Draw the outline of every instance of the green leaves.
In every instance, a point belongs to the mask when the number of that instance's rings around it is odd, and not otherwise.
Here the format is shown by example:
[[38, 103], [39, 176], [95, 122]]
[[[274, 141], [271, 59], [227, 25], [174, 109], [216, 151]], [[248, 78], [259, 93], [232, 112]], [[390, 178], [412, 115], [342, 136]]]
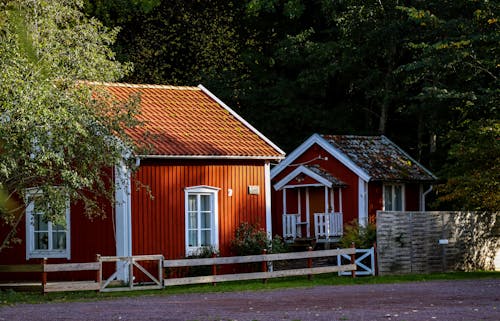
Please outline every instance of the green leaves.
[[[129, 70], [129, 65], [117, 62], [109, 46], [113, 43], [118, 31], [105, 28], [96, 19], [88, 19], [80, 12], [81, 4], [77, 1], [64, 0], [44, 1], [12, 0], [5, 7], [7, 18], [3, 26], [4, 38], [0, 43], [0, 172], [2, 200], [0, 207], [1, 219], [14, 226], [23, 212], [25, 190], [35, 188], [42, 193], [37, 203], [43, 207], [46, 218], [58, 222], [63, 217], [67, 201], [82, 202], [88, 211], [84, 214], [91, 216], [103, 215], [103, 206], [97, 202], [98, 197], [112, 201], [113, 195], [113, 185], [106, 169], [121, 161], [125, 153], [135, 149], [126, 132], [126, 128], [137, 125], [135, 117], [138, 111], [138, 105], [130, 102], [115, 102], [108, 96], [98, 93], [88, 81], [116, 81]], [[17, 202], [16, 206], [8, 205]]]

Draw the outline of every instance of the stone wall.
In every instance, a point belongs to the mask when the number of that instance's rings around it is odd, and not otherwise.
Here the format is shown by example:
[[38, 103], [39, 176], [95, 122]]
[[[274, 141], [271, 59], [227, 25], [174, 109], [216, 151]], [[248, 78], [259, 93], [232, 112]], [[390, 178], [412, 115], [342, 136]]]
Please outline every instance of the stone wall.
[[378, 211], [377, 216], [377, 247], [379, 275], [395, 274], [426, 273], [450, 271], [495, 270], [495, 257], [500, 247], [500, 213], [470, 212], [384, 212]]

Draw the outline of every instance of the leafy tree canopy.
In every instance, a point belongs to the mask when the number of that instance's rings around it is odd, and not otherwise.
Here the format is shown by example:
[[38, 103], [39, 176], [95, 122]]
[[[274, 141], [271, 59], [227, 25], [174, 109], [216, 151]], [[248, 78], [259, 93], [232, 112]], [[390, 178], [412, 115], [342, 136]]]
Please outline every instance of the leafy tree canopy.
[[[0, 66], [0, 214], [3, 221], [13, 227], [13, 231], [23, 215], [25, 204], [24, 198], [27, 189], [35, 188], [44, 194], [36, 203], [46, 215], [46, 219], [58, 222], [64, 218], [64, 210], [68, 197], [73, 202], [82, 202], [89, 217], [104, 214], [100, 199], [111, 198], [113, 194], [112, 185], [102, 170], [121, 161], [125, 153], [134, 150], [131, 143], [124, 132], [125, 128], [136, 125], [137, 104], [130, 102], [118, 104], [106, 98], [104, 92], [97, 100], [86, 81], [117, 81], [130, 70], [128, 65], [117, 62], [109, 47], [114, 41], [118, 30], [106, 28], [95, 19], [87, 19], [81, 12], [82, 5], [81, 1], [63, 0], [41, 1], [13, 0], [0, 3]], [[15, 233], [10, 233], [0, 248], [6, 246]]]

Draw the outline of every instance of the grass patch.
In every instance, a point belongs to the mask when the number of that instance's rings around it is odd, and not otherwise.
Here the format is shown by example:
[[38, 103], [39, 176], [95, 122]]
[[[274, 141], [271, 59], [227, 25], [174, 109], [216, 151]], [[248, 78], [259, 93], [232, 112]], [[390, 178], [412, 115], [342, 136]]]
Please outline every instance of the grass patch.
[[332, 285], [349, 285], [394, 283], [409, 282], [420, 282], [438, 280], [457, 280], [491, 278], [500, 279], [500, 272], [456, 272], [452, 273], [421, 274], [417, 275], [402, 275], [352, 278], [348, 277], [340, 277], [335, 274], [329, 274], [315, 275], [311, 281], [306, 277], [295, 277], [271, 279], [264, 284], [259, 280], [219, 283], [215, 286], [209, 284], [168, 287], [162, 290], [153, 290], [126, 292], [121, 292], [101, 293], [89, 291], [81, 292], [72, 292], [50, 293], [42, 296], [40, 293], [26, 292], [17, 292], [10, 290], [0, 291], [0, 305], [10, 305], [22, 303], [43, 303], [56, 302], [91, 301], [124, 297], [130, 297], [160, 295], [168, 295], [194, 293], [227, 292], [256, 291], [260, 291], [287, 288], [310, 287]]

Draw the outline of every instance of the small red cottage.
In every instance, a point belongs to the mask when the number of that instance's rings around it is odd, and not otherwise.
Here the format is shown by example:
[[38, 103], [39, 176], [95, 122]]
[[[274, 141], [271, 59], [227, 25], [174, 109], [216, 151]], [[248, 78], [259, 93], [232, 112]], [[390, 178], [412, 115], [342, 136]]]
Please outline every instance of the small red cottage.
[[[131, 137], [151, 147], [147, 155], [137, 155], [138, 170], [132, 176], [126, 168], [115, 167], [116, 206], [107, 206], [107, 218], [90, 221], [83, 214], [82, 205], [69, 202], [66, 213], [67, 225], [63, 227], [36, 218], [41, 213], [35, 213], [32, 204], [27, 204], [25, 224], [21, 224], [17, 235], [24, 239], [21, 244], [0, 253], [0, 264], [38, 263], [40, 258], [48, 258], [55, 262], [94, 262], [96, 254], [124, 256], [152, 254], [162, 254], [168, 258], [182, 258], [205, 246], [212, 246], [220, 250], [222, 255], [228, 255], [230, 242], [238, 225], [243, 222], [256, 223], [271, 233], [271, 206], [270, 163], [284, 159], [284, 152], [201, 85], [197, 87], [185, 87], [100, 83], [94, 85], [104, 87], [120, 101], [140, 94], [141, 118], [145, 123], [144, 128], [130, 132]], [[146, 188], [136, 188], [136, 181], [149, 187], [151, 198]], [[143, 135], [143, 131], [148, 131], [148, 135]]]
[[424, 186], [428, 188], [437, 178], [386, 137], [382, 136], [322, 135], [314, 134], [291, 153], [278, 165], [271, 170], [271, 178], [274, 191], [273, 196], [273, 233], [278, 233], [290, 241], [300, 238], [315, 239], [320, 242], [337, 241], [343, 233], [343, 225], [355, 220], [365, 225], [368, 220], [374, 222], [377, 210], [394, 211], [425, 210], [425, 196], [430, 189], [424, 192]]

